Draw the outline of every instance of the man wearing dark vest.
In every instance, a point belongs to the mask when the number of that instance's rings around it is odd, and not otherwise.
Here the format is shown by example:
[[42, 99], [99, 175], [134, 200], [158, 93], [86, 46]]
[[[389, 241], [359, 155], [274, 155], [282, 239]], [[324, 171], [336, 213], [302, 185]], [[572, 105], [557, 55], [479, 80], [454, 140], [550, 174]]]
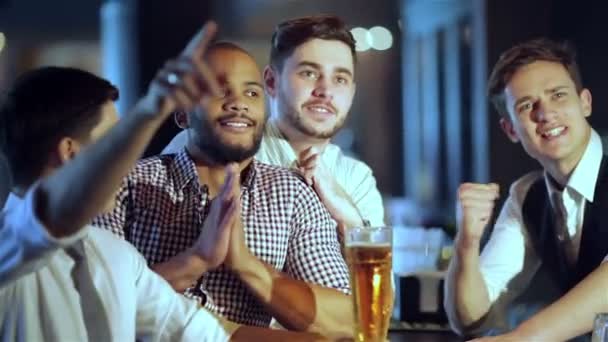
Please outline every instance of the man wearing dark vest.
[[544, 39], [538, 39], [519, 44], [502, 54], [495, 66], [489, 81], [489, 96], [500, 116], [501, 127], [512, 142], [521, 144], [525, 151], [542, 165], [543, 170], [526, 174], [511, 185], [509, 195], [495, 224], [489, 240], [480, 255], [480, 241], [486, 226], [490, 220], [499, 191], [497, 184], [462, 184], [458, 191], [459, 229], [455, 242], [455, 255], [450, 265], [446, 285], [445, 305], [452, 328], [462, 334], [473, 334], [499, 332], [512, 329], [518, 322], [558, 299], [599, 266], [608, 252], [608, 227], [601, 227], [602, 212], [608, 210], [608, 168], [601, 139], [588, 123], [587, 118], [591, 113], [591, 92], [583, 87], [574, 54], [567, 46]]

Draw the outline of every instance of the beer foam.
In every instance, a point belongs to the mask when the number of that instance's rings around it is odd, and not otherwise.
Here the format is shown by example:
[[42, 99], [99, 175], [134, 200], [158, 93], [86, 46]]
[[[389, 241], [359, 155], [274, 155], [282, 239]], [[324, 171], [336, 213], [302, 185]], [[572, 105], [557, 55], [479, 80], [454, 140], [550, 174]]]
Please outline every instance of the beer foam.
[[384, 243], [364, 242], [352, 242], [350, 243], [346, 243], [346, 247], [349, 248], [391, 248], [391, 243], [389, 242]]

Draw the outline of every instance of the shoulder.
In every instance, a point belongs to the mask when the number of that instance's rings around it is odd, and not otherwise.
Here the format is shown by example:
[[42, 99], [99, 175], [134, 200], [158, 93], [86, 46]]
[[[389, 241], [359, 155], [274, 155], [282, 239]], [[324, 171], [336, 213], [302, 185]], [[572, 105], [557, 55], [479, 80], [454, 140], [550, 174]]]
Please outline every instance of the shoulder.
[[306, 187], [306, 184], [303, 177], [298, 173], [296, 171], [289, 168], [265, 163], [257, 160], [255, 165], [256, 173], [257, 183], [265, 187], [274, 187], [278, 185], [290, 185], [297, 188]]
[[159, 175], [168, 174], [176, 165], [176, 154], [167, 154], [163, 155], [157, 155], [139, 160], [129, 174], [128, 179], [132, 181], [143, 180], [141, 179], [149, 180], [156, 179]]
[[360, 175], [371, 175], [372, 171], [370, 167], [365, 163], [355, 158], [349, 156], [345, 154], [339, 146], [333, 144], [329, 144], [326, 148], [324, 158], [328, 164], [334, 164], [337, 169], [342, 172], [348, 172], [349, 174]]
[[89, 243], [93, 245], [96, 253], [103, 259], [107, 260], [110, 265], [133, 265], [139, 262], [140, 255], [134, 246], [125, 240], [118, 237], [110, 231], [96, 226], [90, 226], [88, 234], [89, 239]]
[[[533, 184], [534, 184], [539, 180], [543, 178], [543, 171], [539, 170], [530, 172], [522, 176], [511, 184], [507, 198], [503, 206], [503, 211], [508, 217], [515, 216], [519, 217], [523, 209], [524, 202]], [[503, 215], [502, 211], [500, 215]]]
[[538, 180], [543, 178], [543, 170], [537, 170], [528, 173], [524, 175], [511, 184], [510, 189], [510, 196], [514, 196], [522, 199], [526, 196], [532, 185], [538, 181]]

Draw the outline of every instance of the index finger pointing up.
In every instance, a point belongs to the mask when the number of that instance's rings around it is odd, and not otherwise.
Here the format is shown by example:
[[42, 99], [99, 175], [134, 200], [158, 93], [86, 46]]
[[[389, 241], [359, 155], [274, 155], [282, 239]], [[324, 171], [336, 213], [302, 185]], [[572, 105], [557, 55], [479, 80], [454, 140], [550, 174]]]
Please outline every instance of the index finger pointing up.
[[212, 21], [207, 21], [200, 31], [197, 32], [191, 39], [185, 48], [182, 52], [182, 55], [193, 57], [202, 57], [204, 54], [209, 44], [215, 36], [217, 32], [217, 24]]

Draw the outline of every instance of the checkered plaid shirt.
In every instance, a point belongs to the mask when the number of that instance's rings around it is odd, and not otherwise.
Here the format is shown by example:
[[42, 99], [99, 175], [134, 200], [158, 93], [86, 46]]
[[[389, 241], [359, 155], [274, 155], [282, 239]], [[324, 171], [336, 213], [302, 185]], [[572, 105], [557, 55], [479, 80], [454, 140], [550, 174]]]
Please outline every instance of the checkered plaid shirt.
[[[305, 184], [292, 170], [264, 164], [254, 160], [243, 181], [241, 193], [242, 205], [242, 219], [248, 247], [259, 259], [297, 279], [337, 289], [346, 293], [350, 291], [347, 266], [341, 254], [335, 223], [312, 189]], [[192, 246], [199, 235], [210, 206], [210, 200], [206, 186], [199, 183], [195, 165], [185, 150], [177, 154], [157, 156], [141, 160], [126, 178], [118, 194], [114, 210], [95, 219], [94, 224], [110, 230], [119, 236], [131, 242], [145, 257], [149, 264], [161, 263]], [[268, 326], [271, 316], [235, 275], [222, 266], [218, 269], [204, 274], [195, 286], [187, 290], [185, 294], [201, 301], [206, 308], [238, 323], [250, 325]]]

